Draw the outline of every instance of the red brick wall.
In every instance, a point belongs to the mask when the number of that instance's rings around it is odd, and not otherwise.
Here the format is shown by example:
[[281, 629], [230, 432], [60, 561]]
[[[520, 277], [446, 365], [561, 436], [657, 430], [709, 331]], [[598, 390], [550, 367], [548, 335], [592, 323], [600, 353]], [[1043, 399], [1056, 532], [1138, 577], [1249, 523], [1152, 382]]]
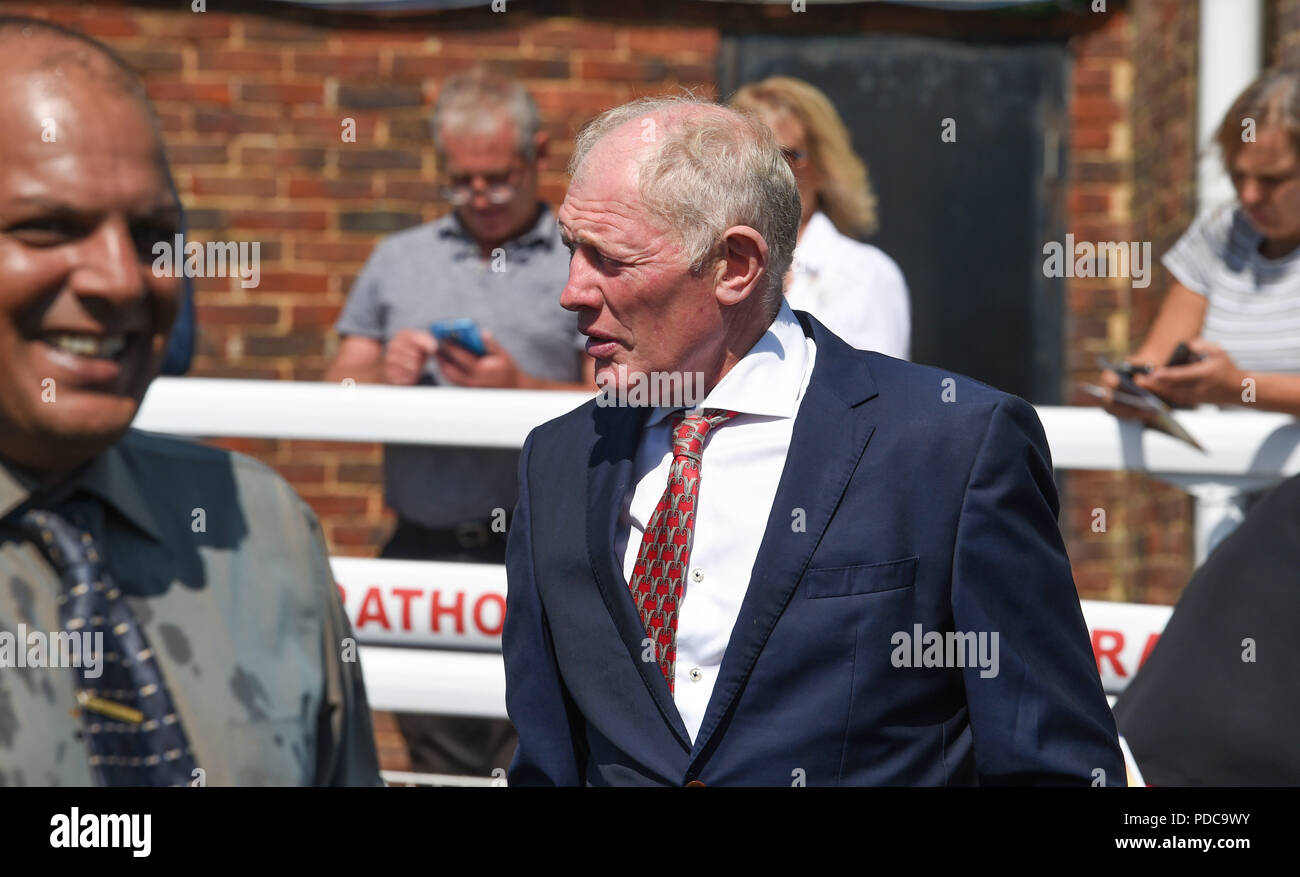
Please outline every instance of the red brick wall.
[[[1184, 230], [1193, 216], [1195, 115], [1196, 4], [1177, 0], [1140, 0], [1124, 14], [1112, 16], [1104, 28], [1076, 39], [1069, 226], [1079, 240], [1150, 241], [1155, 262]], [[1175, 602], [1191, 571], [1191, 504], [1184, 492], [1142, 476], [1113, 472], [1073, 472], [1067, 476], [1062, 519], [1080, 593], [1085, 597], [1160, 603]], [[1153, 267], [1150, 287], [1135, 288], [1124, 278], [1069, 280], [1067, 397], [1075, 404], [1093, 404], [1073, 386], [1079, 380], [1097, 380], [1096, 354], [1119, 358], [1141, 344], [1168, 287], [1168, 273]], [[1105, 513], [1105, 532], [1093, 530], [1098, 508]]]
[[1300, 0], [1271, 0], [1268, 7], [1269, 13], [1267, 41], [1268, 63], [1284, 62], [1293, 64], [1300, 62]]

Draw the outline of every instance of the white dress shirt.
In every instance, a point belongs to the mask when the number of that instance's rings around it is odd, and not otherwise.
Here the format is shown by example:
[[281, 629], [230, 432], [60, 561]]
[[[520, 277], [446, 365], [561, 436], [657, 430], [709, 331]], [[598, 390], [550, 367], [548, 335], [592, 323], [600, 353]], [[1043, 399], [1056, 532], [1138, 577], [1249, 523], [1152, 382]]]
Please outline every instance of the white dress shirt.
[[825, 214], [819, 211], [810, 218], [794, 253], [790, 283], [785, 295], [792, 308], [809, 312], [834, 333], [855, 348], [875, 351], [902, 359], [910, 357], [910, 301], [906, 282], [897, 264], [881, 250], [841, 234]]
[[[703, 450], [695, 529], [678, 617], [674, 694], [677, 708], [692, 739], [696, 739], [747, 588], [789, 450], [795, 419], [813, 369], [817, 346], [803, 332], [789, 304], [784, 302], [769, 329], [690, 414], [709, 408], [737, 411], [737, 416], [710, 431]], [[672, 459], [670, 408], [652, 410], [640, 440], [634, 463], [633, 488], [623, 497], [614, 552], [622, 555], [625, 581], [630, 582], [645, 529], [666, 487]]]

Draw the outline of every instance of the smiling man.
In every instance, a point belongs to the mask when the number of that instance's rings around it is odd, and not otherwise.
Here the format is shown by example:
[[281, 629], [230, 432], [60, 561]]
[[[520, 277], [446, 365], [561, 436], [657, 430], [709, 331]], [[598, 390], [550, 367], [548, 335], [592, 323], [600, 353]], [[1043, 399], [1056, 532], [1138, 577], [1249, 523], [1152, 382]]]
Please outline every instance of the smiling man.
[[174, 236], [181, 218], [153, 112], [136, 75], [94, 40], [45, 23], [4, 17], [0, 22], [0, 111], [9, 126], [0, 144], [0, 630], [93, 633], [103, 652], [72, 669], [37, 653], [0, 668], [0, 785], [287, 785], [379, 783], [377, 761], [359, 664], [343, 660], [350, 634], [314, 515], [278, 476], [243, 456], [128, 429], [159, 366], [178, 305], [180, 280], [152, 273], [151, 244]]
[[627, 380], [657, 373], [702, 372], [708, 395], [692, 410], [605, 407], [594, 401], [532, 431], [522, 452], [518, 503], [507, 549], [508, 605], [503, 636], [508, 709], [519, 735], [510, 784], [832, 784], [1124, 784], [1123, 765], [1056, 521], [1057, 503], [1043, 430], [1029, 404], [973, 381], [852, 347], [783, 300], [781, 283], [794, 249], [800, 210], [795, 180], [770, 131], [755, 118], [706, 103], [660, 99], [636, 102], [607, 112], [579, 135], [559, 224], [574, 257], [560, 303], [577, 314], [600, 379]]

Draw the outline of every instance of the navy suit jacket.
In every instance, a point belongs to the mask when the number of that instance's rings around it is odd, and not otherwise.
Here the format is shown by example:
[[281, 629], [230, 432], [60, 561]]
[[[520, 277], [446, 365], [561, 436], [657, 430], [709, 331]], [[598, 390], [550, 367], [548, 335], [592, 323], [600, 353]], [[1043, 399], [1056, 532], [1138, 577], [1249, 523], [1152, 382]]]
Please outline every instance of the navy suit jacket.
[[[809, 315], [795, 312], [818, 349], [768, 523], [697, 739], [691, 741], [657, 663], [642, 660], [644, 631], [613, 546], [621, 500], [631, 485], [633, 461], [648, 409], [599, 407], [594, 400], [532, 431], [521, 454], [519, 497], [507, 544], [508, 604], [503, 634], [507, 707], [520, 739], [509, 773], [510, 785], [718, 784], [823, 785], [1125, 784], [1114, 720], [1103, 693], [1057, 522], [1058, 505], [1044, 432], [1030, 404], [969, 379], [850, 347]], [[913, 634], [923, 632], [998, 633], [998, 675], [984, 678], [978, 665], [899, 667], [897, 633]]]

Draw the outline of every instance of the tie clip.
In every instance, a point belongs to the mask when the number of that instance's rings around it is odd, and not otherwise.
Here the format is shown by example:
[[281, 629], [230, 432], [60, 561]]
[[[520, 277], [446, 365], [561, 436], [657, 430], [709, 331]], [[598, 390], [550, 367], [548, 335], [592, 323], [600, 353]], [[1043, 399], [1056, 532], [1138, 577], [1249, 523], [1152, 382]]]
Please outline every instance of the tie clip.
[[136, 709], [107, 699], [92, 695], [88, 691], [80, 690], [76, 695], [78, 703], [85, 709], [113, 719], [138, 725], [144, 721], [144, 714]]

